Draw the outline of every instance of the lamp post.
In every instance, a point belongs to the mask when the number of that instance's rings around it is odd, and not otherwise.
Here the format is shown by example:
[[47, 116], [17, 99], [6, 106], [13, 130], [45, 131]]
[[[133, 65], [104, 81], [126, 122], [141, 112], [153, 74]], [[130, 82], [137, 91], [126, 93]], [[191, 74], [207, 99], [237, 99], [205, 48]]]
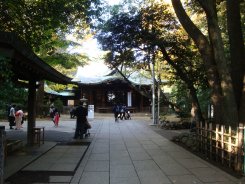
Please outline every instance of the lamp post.
[[153, 58], [152, 65], [152, 78], [153, 82], [152, 87], [152, 118], [153, 122], [152, 122], [154, 126], [156, 124], [155, 117], [155, 73], [154, 64], [154, 60]]
[[157, 123], [155, 124], [159, 124], [160, 114], [160, 95], [161, 91], [160, 88], [161, 78], [160, 80], [160, 75], [159, 73], [158, 85], [158, 89], [157, 93], [158, 91], [157, 95], [158, 93], [157, 102], [158, 102], [157, 105], [158, 106], [157, 109]]

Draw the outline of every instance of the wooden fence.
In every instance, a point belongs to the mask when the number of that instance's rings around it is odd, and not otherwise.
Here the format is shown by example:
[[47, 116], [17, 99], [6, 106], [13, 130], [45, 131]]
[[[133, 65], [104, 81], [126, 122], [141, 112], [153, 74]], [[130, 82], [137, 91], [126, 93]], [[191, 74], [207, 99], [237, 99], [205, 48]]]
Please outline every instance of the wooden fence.
[[238, 172], [242, 173], [243, 171], [244, 156], [243, 145], [243, 131], [244, 131], [243, 127], [239, 128], [233, 129], [229, 126], [229, 127], [223, 125], [208, 123], [206, 122], [205, 124], [201, 123], [198, 124], [197, 129], [197, 138], [199, 146], [199, 151], [205, 155], [208, 158], [220, 163], [233, 169]]

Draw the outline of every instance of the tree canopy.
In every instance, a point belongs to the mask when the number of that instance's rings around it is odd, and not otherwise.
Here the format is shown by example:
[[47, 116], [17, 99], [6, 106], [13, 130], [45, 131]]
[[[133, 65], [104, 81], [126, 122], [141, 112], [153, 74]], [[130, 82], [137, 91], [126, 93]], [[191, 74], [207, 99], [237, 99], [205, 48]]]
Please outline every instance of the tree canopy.
[[[76, 43], [66, 39], [67, 34], [71, 34], [82, 39], [88, 31], [93, 18], [99, 15], [100, 9], [100, 2], [96, 0], [70, 0], [72, 1], [61, 0], [0, 0], [0, 31], [14, 33], [28, 44], [37, 55], [46, 62], [51, 65], [64, 74], [71, 77], [77, 66], [83, 65], [88, 61], [88, 57], [84, 54], [70, 54], [67, 50], [70, 46], [79, 45]], [[10, 90], [15, 87], [11, 82], [11, 80], [1, 80], [1, 91], [5, 91], [6, 94], [10, 94], [5, 90]], [[0, 99], [5, 99], [6, 103], [10, 103], [16, 101], [16, 100], [5, 98]], [[6, 79], [12, 75], [1, 75]], [[22, 91], [26, 93], [25, 89], [17, 89]], [[4, 69], [0, 71], [1, 74], [4, 70]], [[7, 61], [5, 57], [4, 61]], [[14, 98], [15, 95], [11, 97]]]
[[19, 36], [25, 40], [33, 49], [38, 50], [41, 45], [48, 42], [52, 38], [53, 34], [60, 34], [70, 32], [76, 30], [78, 34], [82, 34], [84, 29], [87, 27], [92, 15], [96, 15], [97, 12], [99, 12], [98, 6], [99, 1], [95, 0], [90, 1], [88, 0], [72, 0], [68, 1], [64, 0], [39, 0], [35, 1], [31, 0], [5, 0], [0, 2], [0, 19], [1, 23], [0, 28], [1, 31], [11, 32], [15, 32]]
[[[110, 58], [110, 62], [119, 65], [123, 63], [131, 65], [133, 63], [143, 68], [147, 65], [147, 61], [153, 61], [153, 53], [157, 50], [162, 53], [162, 60], [167, 62], [170, 67], [174, 69], [172, 73], [183, 81], [190, 91], [192, 98], [192, 102], [198, 113], [201, 118], [201, 113], [196, 93], [197, 89], [205, 89], [200, 86], [207, 86], [208, 81], [211, 93], [210, 99], [211, 103], [214, 107], [214, 121], [235, 125], [242, 121], [245, 110], [244, 107], [244, 87], [243, 83], [244, 79], [244, 44], [243, 39], [244, 31], [242, 26], [245, 18], [240, 16], [245, 3], [237, 1], [215, 1], [211, 0], [203, 1], [199, 0], [188, 2], [183, 6], [182, 2], [178, 0], [172, 0], [173, 9], [160, 1], [148, 1], [140, 2], [138, 9], [134, 9], [127, 8], [127, 12], [113, 11], [111, 18], [104, 23], [97, 37], [102, 44], [102, 48], [111, 51]], [[200, 14], [202, 19], [195, 20]], [[173, 15], [171, 9], [173, 10], [177, 17]], [[238, 46], [236, 51], [235, 46]]]
[[[136, 65], [136, 68], [149, 69], [152, 62], [157, 65], [156, 69], [160, 73], [167, 73], [171, 80], [180, 80], [184, 81], [191, 93], [191, 96], [197, 107], [199, 107], [196, 90], [196, 86], [207, 86], [207, 83], [205, 73], [203, 69], [203, 65], [200, 61], [200, 57], [188, 36], [179, 25], [176, 20], [173, 13], [170, 10], [168, 5], [160, 3], [155, 3], [155, 4], [142, 8], [138, 12], [133, 11], [125, 13], [120, 13], [112, 17], [103, 25], [101, 30], [98, 35], [98, 39], [101, 43], [103, 48], [111, 51], [110, 57], [108, 61], [114, 66], [122, 64], [129, 66]], [[199, 119], [203, 119], [199, 111]]]

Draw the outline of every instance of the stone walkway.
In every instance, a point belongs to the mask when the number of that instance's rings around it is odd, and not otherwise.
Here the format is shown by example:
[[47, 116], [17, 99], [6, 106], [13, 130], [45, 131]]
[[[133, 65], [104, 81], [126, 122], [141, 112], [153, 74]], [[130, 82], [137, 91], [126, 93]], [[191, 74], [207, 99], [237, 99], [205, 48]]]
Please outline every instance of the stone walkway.
[[241, 183], [242, 182], [213, 166], [170, 141], [156, 133], [149, 128], [149, 121], [142, 119], [130, 121], [123, 121], [116, 123], [107, 119], [101, 119], [99, 122], [100, 125], [97, 129], [95, 136], [87, 154], [72, 180], [71, 183], [88, 184], [161, 184], [169, 184], [173, 183], [177, 184], [206, 183], [220, 183], [224, 184]]
[[[147, 117], [133, 117], [132, 120], [120, 121], [117, 123], [114, 122], [112, 117], [105, 117], [97, 117], [91, 122], [92, 126], [91, 135], [90, 139], [91, 143], [83, 159], [77, 165], [74, 175], [68, 177], [56, 175], [50, 176], [49, 183], [94, 184], [189, 184], [196, 183], [200, 184], [204, 183], [221, 184], [240, 184], [245, 183], [244, 179], [238, 179], [230, 175], [196, 156], [153, 131], [149, 126], [151, 120]], [[50, 143], [48, 139], [55, 139], [55, 136], [62, 137], [62, 141], [76, 141], [72, 139], [74, 131], [74, 120], [66, 120], [59, 125], [61, 126], [54, 130], [47, 122], [45, 144], [40, 147], [45, 153], [44, 148], [51, 149], [54, 144]], [[11, 156], [7, 159], [7, 164], [11, 162]], [[47, 157], [49, 154], [43, 154]], [[49, 135], [51, 131], [53, 135]], [[46, 124], [43, 121], [42, 125]]]

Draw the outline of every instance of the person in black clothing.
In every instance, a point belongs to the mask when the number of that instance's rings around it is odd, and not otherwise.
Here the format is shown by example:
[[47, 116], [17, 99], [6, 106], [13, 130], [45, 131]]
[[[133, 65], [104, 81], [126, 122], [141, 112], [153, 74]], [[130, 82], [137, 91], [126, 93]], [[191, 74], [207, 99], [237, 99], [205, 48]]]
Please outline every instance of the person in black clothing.
[[118, 120], [118, 116], [120, 112], [119, 105], [115, 104], [113, 107], [113, 111], [115, 120], [116, 123]]
[[75, 113], [74, 115], [75, 111], [75, 108], [73, 106], [70, 110], [70, 119], [76, 118], [75, 117]]
[[87, 133], [87, 129], [86, 125], [88, 112], [87, 108], [83, 107], [83, 103], [81, 100], [79, 106], [75, 109], [74, 113], [77, 118], [76, 123], [76, 128], [75, 132], [74, 139], [77, 139], [78, 137], [82, 139], [83, 138], [83, 134], [86, 134]]
[[15, 109], [16, 105], [13, 104], [10, 108], [9, 111], [9, 117], [8, 117], [10, 129], [13, 129], [13, 126], [15, 126]]
[[125, 118], [126, 106], [124, 104], [121, 106], [120, 115], [120, 119], [122, 120], [127, 118]]

